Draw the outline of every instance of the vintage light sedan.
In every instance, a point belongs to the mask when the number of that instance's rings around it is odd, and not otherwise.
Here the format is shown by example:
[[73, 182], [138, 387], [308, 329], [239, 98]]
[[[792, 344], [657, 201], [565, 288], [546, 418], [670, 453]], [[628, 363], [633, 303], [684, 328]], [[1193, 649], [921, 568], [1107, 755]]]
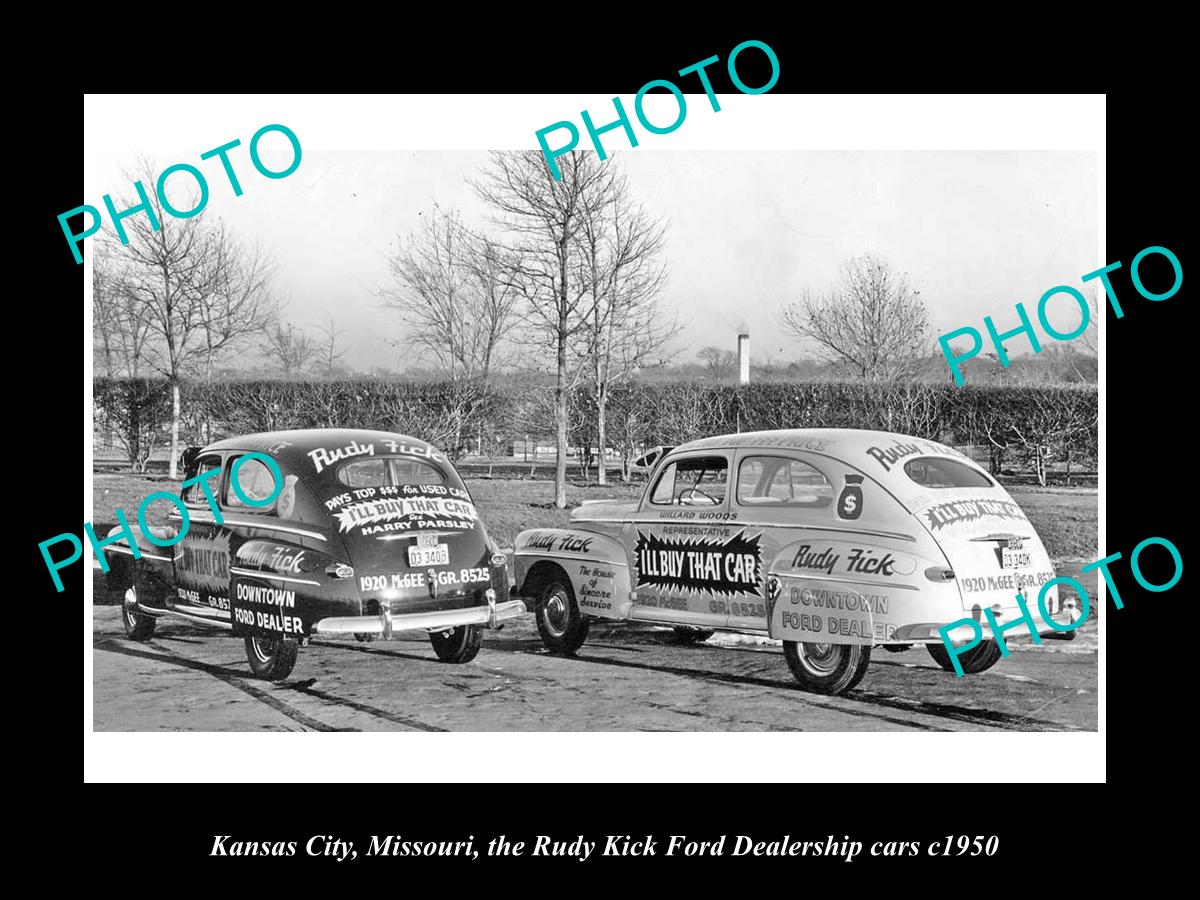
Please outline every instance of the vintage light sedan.
[[[125, 634], [138, 641], [152, 637], [158, 617], [171, 616], [229, 631], [243, 639], [252, 671], [272, 681], [286, 678], [294, 666], [299, 646], [313, 636], [351, 634], [364, 641], [401, 630], [427, 630], [437, 658], [454, 664], [472, 660], [480, 648], [483, 629], [526, 612], [520, 601], [507, 599], [506, 558], [488, 537], [467, 488], [446, 456], [428, 443], [400, 434], [355, 430], [300, 430], [258, 434], [221, 441], [189, 455], [181, 506], [167, 528], [154, 530], [162, 544], [184, 536], [170, 548], [143, 548], [137, 560], [126, 542], [111, 545], [110, 588], [122, 598]], [[220, 474], [206, 479], [195, 476], [220, 469]]]
[[[938, 629], [966, 617], [981, 622], [988, 607], [1001, 625], [1022, 617], [1015, 595], [1036, 590], [1055, 576], [1053, 565], [1032, 524], [1011, 497], [986, 471], [952, 448], [927, 440], [877, 431], [813, 429], [741, 433], [698, 440], [658, 454], [642, 498], [635, 502], [591, 502], [573, 510], [569, 528], [525, 530], [515, 544], [515, 594], [534, 607], [543, 644], [555, 652], [573, 652], [584, 644], [592, 618], [627, 620], [673, 626], [682, 642], [704, 641], [717, 630], [754, 633], [782, 640], [788, 666], [801, 685], [817, 692], [840, 693], [853, 688], [866, 674], [873, 646], [897, 651], [922, 643], [942, 669], [954, 670]], [[965, 650], [969, 629], [963, 625], [952, 635], [964, 673], [983, 672], [1002, 657], [994, 639]], [[1061, 625], [1076, 622], [1081, 614], [1073, 594], [1061, 602], [1056, 584], [1047, 590], [1047, 608]]]

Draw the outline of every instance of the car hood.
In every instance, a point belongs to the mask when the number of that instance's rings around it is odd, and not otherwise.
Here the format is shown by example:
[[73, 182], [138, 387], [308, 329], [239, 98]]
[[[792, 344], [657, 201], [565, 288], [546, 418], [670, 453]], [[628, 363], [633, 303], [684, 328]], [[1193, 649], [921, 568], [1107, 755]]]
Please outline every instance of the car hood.
[[571, 522], [586, 521], [603, 521], [629, 519], [637, 510], [640, 502], [614, 499], [612, 500], [603, 500], [587, 501], [571, 511], [570, 518]]

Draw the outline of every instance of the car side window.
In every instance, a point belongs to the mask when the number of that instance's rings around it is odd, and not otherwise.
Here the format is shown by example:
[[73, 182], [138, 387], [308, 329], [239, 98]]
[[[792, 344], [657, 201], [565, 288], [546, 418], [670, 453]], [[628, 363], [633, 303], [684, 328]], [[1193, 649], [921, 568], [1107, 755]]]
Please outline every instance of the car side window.
[[829, 506], [834, 500], [834, 487], [817, 468], [803, 461], [784, 457], [752, 456], [744, 459], [739, 466], [736, 497], [740, 506], [773, 506], [819, 508]]
[[[251, 458], [243, 461], [238, 467], [236, 475], [238, 487], [243, 495], [253, 501], [264, 500], [276, 492], [275, 478], [270, 468], [260, 459]], [[226, 489], [224, 505], [231, 508], [246, 508], [261, 512], [273, 512], [274, 503], [269, 506], [253, 505], [244, 502], [229, 482]], [[230, 465], [232, 470], [234, 460], [230, 459]]]
[[[190, 467], [185, 475], [185, 480], [189, 480], [197, 474], [201, 474], [221, 467], [221, 459], [220, 455], [207, 455], [199, 458], [194, 471]], [[206, 496], [200, 482], [196, 482], [183, 489], [182, 498], [188, 506], [207, 506]], [[214, 496], [220, 496], [222, 476], [209, 478], [206, 483]]]
[[723, 504], [728, 484], [728, 463], [724, 457], [698, 457], [674, 461], [667, 466], [659, 477], [650, 496], [650, 503], [657, 505], [698, 506], [715, 506]]

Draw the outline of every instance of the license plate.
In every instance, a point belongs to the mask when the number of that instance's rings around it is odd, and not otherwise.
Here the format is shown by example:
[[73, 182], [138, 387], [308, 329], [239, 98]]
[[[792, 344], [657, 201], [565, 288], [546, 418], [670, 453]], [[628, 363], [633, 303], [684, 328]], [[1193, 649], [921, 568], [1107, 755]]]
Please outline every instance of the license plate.
[[1017, 550], [1006, 548], [1001, 548], [1002, 554], [1001, 564], [1003, 569], [1013, 569], [1031, 566], [1031, 555], [1029, 550]]
[[408, 548], [409, 567], [420, 567], [449, 564], [448, 544], [436, 544], [430, 547], [412, 546]]

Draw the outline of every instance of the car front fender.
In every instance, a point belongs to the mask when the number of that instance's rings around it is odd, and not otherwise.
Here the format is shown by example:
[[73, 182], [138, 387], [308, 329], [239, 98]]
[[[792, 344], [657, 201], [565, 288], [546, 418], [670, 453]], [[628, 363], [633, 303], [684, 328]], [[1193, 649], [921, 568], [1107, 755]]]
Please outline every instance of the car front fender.
[[526, 598], [526, 604], [532, 611], [540, 585], [546, 578], [561, 571], [569, 580], [580, 608], [586, 614], [610, 618], [626, 618], [631, 606], [630, 594], [631, 588], [627, 554], [622, 544], [614, 538], [583, 530], [568, 529], [533, 529], [519, 533], [514, 546], [514, 580], [517, 595]]

